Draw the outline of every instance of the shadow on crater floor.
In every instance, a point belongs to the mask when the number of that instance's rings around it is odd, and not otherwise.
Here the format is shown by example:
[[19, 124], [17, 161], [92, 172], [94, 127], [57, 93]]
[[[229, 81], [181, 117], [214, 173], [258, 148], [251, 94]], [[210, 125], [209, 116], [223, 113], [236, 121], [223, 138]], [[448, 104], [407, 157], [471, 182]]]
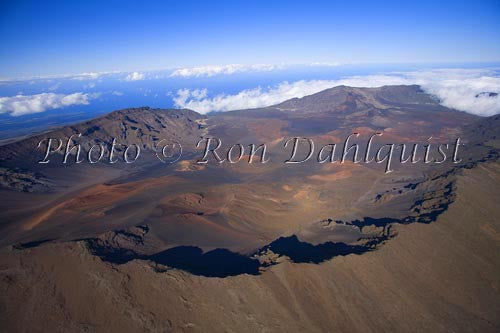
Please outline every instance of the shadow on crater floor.
[[145, 258], [151, 260], [156, 263], [184, 270], [196, 275], [212, 277], [224, 277], [242, 274], [248, 274], [255, 275], [259, 274], [260, 261], [237, 253], [232, 252], [226, 249], [217, 249], [204, 253], [200, 248], [192, 246], [179, 246], [152, 255]]
[[316, 245], [301, 241], [294, 235], [287, 237], [282, 237], [274, 241], [264, 248], [264, 251], [268, 249], [277, 254], [286, 256], [296, 263], [313, 263], [317, 264], [327, 260], [329, 260], [336, 256], [344, 256], [350, 254], [361, 254], [371, 250], [371, 247], [363, 245], [349, 245], [341, 242], [337, 243], [331, 242], [327, 242]]

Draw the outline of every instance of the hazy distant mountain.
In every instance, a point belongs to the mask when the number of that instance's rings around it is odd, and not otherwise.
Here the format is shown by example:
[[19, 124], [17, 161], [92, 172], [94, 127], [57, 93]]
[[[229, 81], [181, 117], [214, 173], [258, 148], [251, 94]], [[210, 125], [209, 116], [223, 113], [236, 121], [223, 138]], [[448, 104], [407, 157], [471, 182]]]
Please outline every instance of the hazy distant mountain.
[[439, 107], [446, 109], [439, 105], [439, 101], [426, 93], [418, 86], [385, 86], [378, 88], [358, 88], [343, 86], [336, 87], [308, 96], [301, 98], [296, 98], [289, 100], [277, 105], [278, 108], [289, 110], [299, 110], [309, 112], [345, 111], [348, 112], [354, 109], [370, 108], [387, 109], [394, 107], [399, 107], [424, 106], [428, 109]]
[[[0, 161], [9, 164], [13, 159], [33, 156], [39, 141], [48, 138], [68, 138], [72, 135], [81, 134], [83, 138], [73, 137], [76, 143], [81, 143], [86, 148], [96, 143], [111, 143], [112, 138], [116, 138], [121, 144], [137, 144], [146, 149], [151, 149], [151, 144], [162, 139], [175, 139], [180, 140], [197, 138], [199, 134], [199, 126], [196, 121], [205, 118], [192, 110], [162, 109], [153, 109], [148, 107], [138, 108], [120, 110], [112, 112], [107, 115], [88, 121], [70, 126], [67, 126], [5, 145], [0, 147]], [[38, 154], [42, 153], [41, 149]]]

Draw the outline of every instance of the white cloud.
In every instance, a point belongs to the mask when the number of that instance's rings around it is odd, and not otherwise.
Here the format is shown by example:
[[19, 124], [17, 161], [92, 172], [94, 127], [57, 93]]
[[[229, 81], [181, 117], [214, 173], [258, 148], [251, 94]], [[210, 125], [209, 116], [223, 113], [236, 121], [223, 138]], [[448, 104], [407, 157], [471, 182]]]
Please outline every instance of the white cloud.
[[310, 66], [327, 67], [335, 67], [340, 66], [343, 64], [339, 62], [313, 62], [306, 65]]
[[205, 76], [209, 77], [221, 74], [231, 74], [243, 72], [253, 72], [270, 71], [283, 68], [283, 65], [257, 64], [246, 65], [238, 64], [230, 64], [228, 65], [210, 65], [197, 67], [185, 68], [181, 68], [176, 70], [169, 75], [172, 77], [196, 77]]
[[232, 95], [221, 94], [208, 98], [208, 91], [204, 89], [189, 90], [185, 89], [178, 90], [174, 101], [176, 106], [195, 110], [201, 113], [206, 113], [212, 111], [224, 111], [262, 107], [276, 104], [295, 97], [301, 97], [319, 92], [335, 86], [342, 85], [357, 87], [379, 87], [385, 85], [418, 84], [427, 92], [438, 97], [443, 105], [452, 108], [478, 115], [486, 116], [500, 113], [500, 97], [476, 96], [482, 92], [500, 92], [500, 78], [490, 71], [486, 70], [460, 69], [438, 69], [440, 70], [421, 71], [349, 77], [337, 80], [303, 80], [290, 83], [283, 82], [273, 87], [248, 89]]
[[5, 78], [0, 78], [0, 82], [21, 82], [26, 81], [30, 84], [35, 84], [37, 80], [44, 80], [49, 83], [55, 79], [80, 80], [80, 81], [87, 80], [95, 80], [107, 75], [115, 74], [122, 72], [114, 71], [109, 71], [105, 72], [90, 72], [75, 74], [58, 74], [52, 75], [30, 76], [25, 77]]
[[294, 66], [299, 66], [336, 67], [342, 65], [340, 62], [313, 62], [312, 63], [300, 64], [253, 64], [247, 65], [239, 64], [217, 65], [211, 65], [196, 67], [190, 67], [175, 69], [170, 75], [170, 77], [199, 77], [203, 76], [210, 77], [223, 74], [228, 75], [237, 73], [254, 72], [264, 72], [285, 69]]
[[90, 72], [88, 73], [84, 73], [68, 76], [72, 79], [77, 80], [94, 80], [98, 78], [103, 75], [108, 74], [104, 72], [100, 73], [94, 72]]
[[61, 87], [61, 82], [58, 82], [48, 88], [49, 91], [54, 91], [58, 89], [59, 89], [60, 85]]
[[90, 99], [97, 97], [97, 95], [86, 94], [78, 92], [79, 93], [67, 94], [69, 95], [50, 93], [44, 93], [33, 95], [18, 95], [10, 97], [0, 97], [0, 113], [9, 113], [13, 116], [17, 116], [42, 112], [47, 110], [60, 108], [75, 105], [88, 105]]
[[145, 78], [145, 74], [140, 72], [132, 72], [126, 76], [124, 80], [127, 81], [135, 81], [144, 80]]
[[414, 79], [416, 83], [421, 85], [426, 91], [438, 97], [443, 105], [452, 108], [483, 116], [489, 116], [500, 113], [500, 100], [499, 96], [490, 97], [485, 95], [475, 97], [482, 92], [493, 92], [500, 93], [500, 78], [489, 71], [481, 70], [435, 70], [427, 72], [415, 72], [411, 74], [410, 79]]

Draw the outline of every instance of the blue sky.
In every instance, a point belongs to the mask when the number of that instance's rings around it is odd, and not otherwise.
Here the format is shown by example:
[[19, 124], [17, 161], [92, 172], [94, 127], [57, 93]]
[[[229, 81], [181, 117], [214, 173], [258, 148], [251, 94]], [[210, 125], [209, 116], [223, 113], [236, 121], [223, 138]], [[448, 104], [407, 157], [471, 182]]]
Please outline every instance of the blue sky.
[[500, 61], [500, 1], [369, 1], [304, 1], [300, 3], [288, 1], [149, 1], [3, 1], [0, 6], [0, 77], [12, 77], [109, 71], [128, 71], [219, 64], [342, 62], [388, 63], [411, 62], [455, 63]]

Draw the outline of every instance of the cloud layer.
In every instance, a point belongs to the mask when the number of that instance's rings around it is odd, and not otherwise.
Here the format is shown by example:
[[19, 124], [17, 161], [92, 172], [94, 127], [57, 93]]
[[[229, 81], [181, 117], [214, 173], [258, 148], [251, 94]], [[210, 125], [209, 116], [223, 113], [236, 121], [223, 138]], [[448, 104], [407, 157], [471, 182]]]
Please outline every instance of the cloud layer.
[[145, 78], [145, 74], [140, 72], [132, 72], [126, 76], [124, 80], [127, 81], [135, 81], [144, 80]]
[[448, 107], [478, 115], [487, 116], [500, 113], [500, 96], [491, 97], [485, 94], [475, 97], [483, 92], [500, 92], [500, 78], [490, 71], [486, 70], [451, 69], [436, 70], [349, 77], [337, 80], [303, 80], [290, 83], [285, 81], [273, 87], [248, 89], [232, 95], [221, 94], [208, 98], [208, 91], [204, 89], [196, 89], [192, 90], [184, 89], [178, 90], [174, 102], [176, 106], [195, 110], [202, 113], [262, 107], [276, 104], [295, 97], [303, 97], [335, 86], [342, 85], [357, 87], [379, 87], [385, 85], [418, 84], [427, 92], [438, 97], [443, 105]]
[[79, 93], [67, 94], [69, 95], [50, 93], [44, 93], [33, 95], [18, 95], [10, 97], [0, 97], [0, 113], [9, 113], [13, 116], [18, 116], [42, 112], [47, 110], [60, 108], [75, 105], [85, 105], [89, 104], [89, 100], [94, 97], [93, 95], [77, 92]]
[[272, 70], [280, 69], [283, 67], [280, 65], [258, 64], [245, 65], [239, 64], [231, 64], [227, 65], [210, 65], [197, 67], [185, 68], [181, 68], [176, 70], [169, 75], [172, 77], [196, 77], [205, 76], [209, 77], [221, 74], [230, 74], [246, 72], [273, 71]]

